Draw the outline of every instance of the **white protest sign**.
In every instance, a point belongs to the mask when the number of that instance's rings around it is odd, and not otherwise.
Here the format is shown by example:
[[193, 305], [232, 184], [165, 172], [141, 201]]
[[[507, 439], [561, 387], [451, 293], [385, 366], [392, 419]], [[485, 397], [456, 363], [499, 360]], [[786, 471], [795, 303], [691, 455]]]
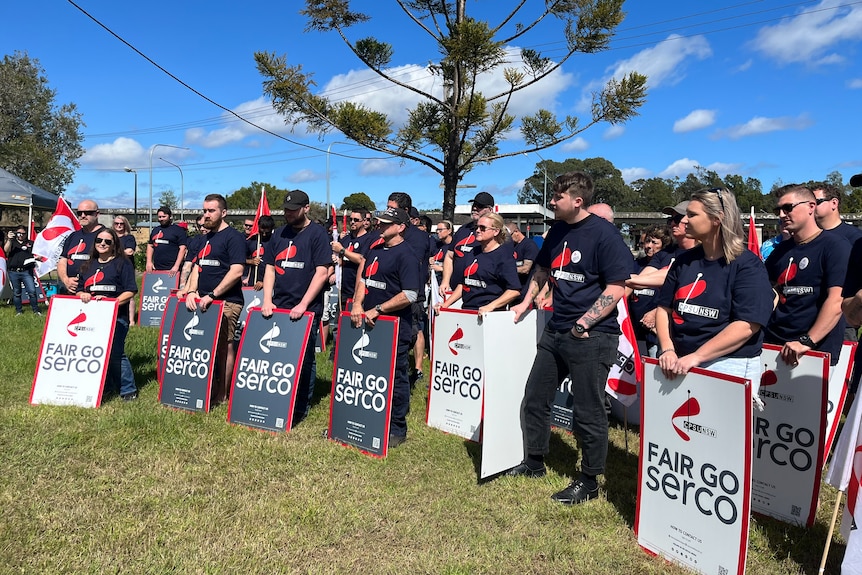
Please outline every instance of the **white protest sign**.
[[[484, 356], [483, 329], [479, 322], [478, 312], [443, 308], [434, 323], [427, 417], [427, 425], [474, 441], [480, 441], [483, 401], [484, 373]], [[535, 355], [535, 342], [531, 349]], [[521, 361], [533, 361], [522, 357]]]
[[74, 405], [84, 407], [97, 407], [101, 401], [117, 314], [117, 301], [113, 299], [92, 300], [85, 304], [76, 296], [56, 296], [51, 299], [30, 398], [30, 404]]
[[764, 368], [760, 384], [759, 395], [765, 405], [763, 411], [754, 414], [753, 494], [751, 510], [796, 525], [812, 525], [814, 521], [822, 467], [826, 418], [827, 383], [829, 370], [829, 354], [810, 352], [799, 358], [798, 366], [788, 366], [780, 357], [780, 346], [765, 344], [761, 358]]
[[840, 420], [840, 416], [843, 412], [847, 391], [854, 365], [854, 360], [857, 342], [845, 341], [842, 346], [837, 364], [831, 370], [828, 384], [826, 418], [826, 430], [824, 441], [823, 459], [820, 465], [825, 466], [837, 432]]
[[663, 376], [656, 359], [644, 358], [644, 381], [641, 390], [641, 436], [637, 508], [635, 526], [638, 542], [644, 549], [702, 573], [744, 573], [747, 553], [751, 474], [752, 391], [751, 381], [694, 368], [687, 375], [668, 380]]

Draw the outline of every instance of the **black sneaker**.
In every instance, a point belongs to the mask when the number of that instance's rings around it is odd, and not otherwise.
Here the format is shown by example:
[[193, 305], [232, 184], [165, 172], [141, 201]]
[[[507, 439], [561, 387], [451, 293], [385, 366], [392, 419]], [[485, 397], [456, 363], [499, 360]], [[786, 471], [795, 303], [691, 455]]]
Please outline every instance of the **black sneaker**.
[[406, 436], [396, 435], [389, 435], [388, 442], [388, 448], [391, 449], [396, 448], [403, 444], [406, 440]]
[[594, 499], [598, 497], [598, 487], [590, 491], [585, 484], [579, 479], [572, 482], [568, 487], [551, 496], [553, 500], [566, 505], [576, 505]]
[[124, 402], [129, 402], [134, 401], [138, 399], [138, 394], [137, 392], [133, 392], [122, 396], [121, 397]]
[[545, 476], [547, 472], [544, 465], [538, 468], [529, 466], [527, 463], [523, 462], [522, 463], [512, 468], [505, 472], [505, 476], [522, 476], [530, 478], [540, 478]]

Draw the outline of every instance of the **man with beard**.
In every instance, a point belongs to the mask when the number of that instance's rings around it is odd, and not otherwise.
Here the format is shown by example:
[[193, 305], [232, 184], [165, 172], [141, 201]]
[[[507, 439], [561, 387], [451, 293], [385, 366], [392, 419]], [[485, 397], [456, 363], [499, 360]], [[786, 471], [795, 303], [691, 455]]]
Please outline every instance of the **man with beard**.
[[223, 312], [215, 361], [216, 369], [213, 397], [215, 403], [222, 403], [228, 399], [236, 355], [236, 349], [233, 337], [242, 307], [241, 279], [245, 260], [245, 243], [243, 235], [227, 223], [227, 201], [219, 194], [209, 194], [203, 200], [203, 227], [207, 231], [203, 246], [199, 251], [187, 283], [185, 291], [178, 292], [178, 297], [185, 298], [187, 308], [192, 311], [198, 309], [205, 313], [215, 300], [223, 301]]
[[411, 339], [412, 310], [410, 305], [416, 301], [417, 293], [421, 288], [421, 282], [414, 252], [404, 239], [409, 219], [406, 210], [396, 207], [389, 207], [377, 217], [382, 243], [375, 242], [358, 271], [359, 278], [350, 317], [354, 326], [359, 328], [364, 317], [367, 326], [372, 329], [376, 320], [381, 315], [397, 317], [399, 322], [388, 448], [396, 448], [406, 440], [410, 395], [408, 357]]
[[172, 276], [180, 271], [186, 254], [187, 234], [186, 230], [179, 226], [172, 223], [172, 212], [169, 206], [161, 206], [157, 213], [159, 227], [152, 230], [146, 252], [146, 271], [170, 271]]
[[82, 228], [71, 233], [66, 237], [57, 266], [58, 275], [61, 282], [59, 292], [65, 294], [72, 294], [77, 293], [82, 264], [90, 259], [90, 253], [96, 236], [105, 227], [98, 223], [99, 209], [95, 201], [91, 200], [84, 200], [79, 203], [76, 214]]
[[313, 313], [311, 332], [305, 352], [302, 370], [298, 379], [293, 421], [294, 425], [306, 417], [310, 409], [316, 378], [316, 359], [314, 351], [324, 304], [324, 293], [327, 288], [332, 254], [329, 237], [323, 227], [315, 224], [308, 218], [309, 206], [309, 197], [303, 190], [293, 190], [287, 193], [283, 204], [285, 224], [274, 231], [264, 255], [266, 270], [264, 274], [262, 314], [266, 317], [271, 316], [275, 308], [290, 310], [290, 319], [295, 321], [301, 318], [306, 310]]

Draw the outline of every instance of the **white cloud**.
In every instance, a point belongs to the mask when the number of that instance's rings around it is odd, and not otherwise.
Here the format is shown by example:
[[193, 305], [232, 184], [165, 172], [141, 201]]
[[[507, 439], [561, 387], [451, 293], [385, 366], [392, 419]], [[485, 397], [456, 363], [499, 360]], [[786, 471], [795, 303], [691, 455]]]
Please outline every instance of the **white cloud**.
[[737, 174], [743, 169], [744, 165], [740, 163], [731, 163], [715, 162], [704, 167], [705, 169], [716, 173], [721, 176], [725, 176], [729, 174]]
[[848, 83], [848, 87], [851, 89], [862, 89], [862, 78], [854, 78], [856, 79], [851, 79]]
[[[186, 145], [193, 145], [205, 148], [216, 148], [239, 142], [248, 137], [264, 134], [260, 129], [240, 120], [231, 114], [223, 113], [221, 119], [223, 127], [208, 131], [202, 128], [193, 128], [186, 131], [184, 139]], [[261, 97], [254, 100], [242, 103], [236, 107], [233, 111], [254, 124], [272, 132], [285, 135], [291, 133], [290, 127], [285, 125], [283, 117], [277, 114], [268, 99]], [[304, 126], [300, 125], [294, 131], [304, 133]]]
[[675, 161], [657, 175], [663, 178], [684, 177], [690, 173], [695, 172], [697, 167], [701, 165], [698, 161], [687, 158], [683, 158]]
[[773, 118], [763, 117], [755, 117], [743, 124], [736, 125], [729, 128], [717, 131], [713, 136], [714, 139], [722, 138], [739, 139], [744, 137], [777, 131], [794, 130], [803, 130], [811, 126], [813, 122], [804, 114], [797, 117], [777, 117]]
[[577, 151], [575, 152], [583, 151], [589, 148], [589, 144], [583, 137], [577, 137], [573, 139], [568, 141], [560, 147], [565, 151]]
[[814, 65], [834, 63], [843, 61], [843, 57], [836, 52], [826, 53], [836, 48], [837, 44], [862, 38], [862, 8], [857, 5], [848, 6], [841, 0], [822, 0], [819, 4], [802, 9], [794, 17], [760, 29], [752, 43], [754, 48], [781, 63], [804, 63]]
[[749, 59], [743, 63], [736, 68], [737, 73], [738, 72], [742, 72], [747, 71], [751, 67], [753, 63], [753, 59]]
[[682, 133], [702, 129], [712, 125], [715, 121], [716, 112], [713, 110], [698, 109], [691, 112], [685, 117], [674, 122], [673, 128], [673, 132], [678, 133]]
[[621, 124], [612, 125], [603, 133], [603, 139], [610, 140], [618, 138], [624, 134], [625, 130], [625, 126]]
[[112, 169], [121, 169], [127, 166], [143, 165], [147, 163], [147, 151], [136, 141], [130, 138], [120, 137], [111, 143], [97, 144], [87, 150], [81, 159], [81, 163], [91, 168]]
[[405, 173], [401, 169], [400, 160], [391, 160], [371, 159], [369, 160], [363, 160], [360, 165], [359, 170], [360, 175], [365, 176], [392, 176]]
[[674, 34], [653, 47], [645, 49], [628, 59], [620, 61], [607, 68], [608, 73], [605, 77], [588, 83], [583, 89], [577, 108], [581, 113], [589, 112], [592, 100], [592, 93], [602, 90], [610, 79], [620, 79], [628, 73], [635, 71], [646, 75], [649, 88], [655, 88], [663, 84], [674, 85], [684, 78], [685, 65], [692, 59], [703, 60], [712, 55], [711, 47], [704, 36], [683, 37]]
[[293, 183], [300, 183], [324, 180], [326, 176], [308, 169], [302, 169], [286, 177], [286, 181]]
[[631, 168], [624, 168], [619, 171], [621, 171], [623, 180], [628, 184], [636, 180], [644, 178], [648, 178], [652, 176], [652, 172], [646, 168], [638, 167], [633, 167]]

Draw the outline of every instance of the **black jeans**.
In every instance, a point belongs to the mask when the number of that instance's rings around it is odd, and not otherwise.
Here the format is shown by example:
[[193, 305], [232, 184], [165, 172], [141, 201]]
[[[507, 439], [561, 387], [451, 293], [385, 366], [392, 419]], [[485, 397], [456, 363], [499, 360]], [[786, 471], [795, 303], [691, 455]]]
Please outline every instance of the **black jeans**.
[[608, 420], [605, 408], [605, 386], [610, 367], [616, 358], [619, 336], [600, 332], [590, 332], [589, 338], [576, 338], [569, 331], [561, 332], [545, 329], [537, 346], [537, 354], [527, 382], [521, 409], [525, 450], [528, 455], [546, 455], [549, 450], [551, 419], [551, 407], [558, 387], [565, 376], [571, 374], [573, 402], [573, 431], [579, 439], [582, 453], [581, 470], [586, 475], [601, 475], [604, 471], [608, 447]]

